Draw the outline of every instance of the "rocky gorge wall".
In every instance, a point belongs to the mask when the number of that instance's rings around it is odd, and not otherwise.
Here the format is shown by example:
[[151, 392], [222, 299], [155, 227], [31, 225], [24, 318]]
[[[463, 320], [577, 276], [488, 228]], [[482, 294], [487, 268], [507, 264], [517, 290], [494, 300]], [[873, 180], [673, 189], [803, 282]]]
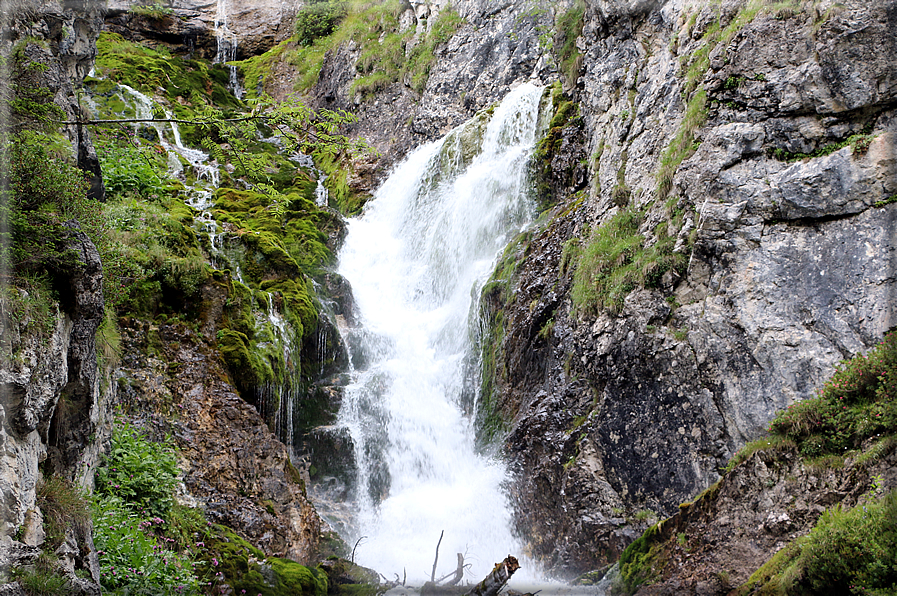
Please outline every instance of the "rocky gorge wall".
[[[76, 223], [68, 221], [65, 248], [74, 254], [77, 265], [54, 277], [59, 297], [48, 313], [30, 304], [27, 290], [10, 289], [21, 294], [14, 298], [4, 295], [0, 308], [0, 442], [3, 446], [0, 470], [0, 570], [4, 572], [35, 560], [45, 539], [42, 514], [36, 500], [41, 471], [60, 477], [82, 490], [92, 490], [95, 471], [109, 434], [109, 371], [98, 366], [96, 332], [103, 319], [102, 265], [95, 245]], [[3, 16], [4, 52], [8, 57], [10, 46], [22, 39], [42, 39], [44, 43], [23, 48], [25, 59], [39, 66], [1, 81], [4, 95], [28, 86], [43, 88], [64, 114], [70, 117], [78, 110], [72, 84], [86, 73], [95, 53], [92, 41], [102, 22], [99, 6], [91, 4], [73, 9], [58, 3], [15, 2], [7, 6]], [[68, 527], [58, 553], [62, 564], [73, 574], [76, 568], [88, 573], [74, 580], [73, 587], [89, 590], [100, 578], [89, 527]], [[89, 138], [74, 126], [61, 131], [70, 143], [73, 158], [83, 170], [92, 174], [91, 196], [102, 198], [103, 190], [96, 153]]]
[[[160, 441], [171, 433], [180, 455], [179, 504], [203, 508], [204, 515], [238, 533], [266, 553], [302, 562], [315, 560], [321, 534], [320, 519], [307, 498], [302, 474], [292, 466], [288, 449], [275, 436], [253, 406], [241, 398], [214, 342], [217, 320], [208, 322], [213, 344], [184, 328], [151, 329], [141, 321], [118, 321], [103, 294], [104, 264], [94, 243], [70, 221], [62, 249], [71, 252], [73, 264], [39, 263], [24, 272], [3, 270], [0, 307], [0, 553], [0, 592], [23, 593], [13, 580], [43, 564], [64, 577], [73, 593], [100, 594], [100, 568], [89, 519], [72, 521], [78, 512], [69, 511], [61, 547], [48, 540], [48, 514], [39, 494], [42, 486], [61, 478], [61, 486], [75, 488], [73, 495], [88, 495], [94, 489], [94, 474], [108, 452], [114, 412]], [[80, 98], [82, 79], [92, 71], [97, 52], [96, 40], [111, 14], [102, 3], [16, 2], [4, 8], [2, 28], [9, 77], [1, 80], [5, 118], [24, 118], [20, 107], [36, 97], [52, 106], [51, 117], [70, 121], [82, 117]], [[54, 151], [93, 176], [90, 198], [105, 200], [100, 164], [87, 127], [58, 126], [62, 146]], [[49, 279], [53, 297], [36, 307], [17, 276], [31, 274]], [[125, 335], [121, 346], [98, 348], [98, 331], [105, 318], [113, 333], [120, 323]], [[5, 120], [2, 125], [17, 131], [35, 123]], [[51, 120], [39, 122], [40, 130], [56, 130]], [[4, 242], [9, 238], [4, 204]]]
[[[718, 471], [739, 446], [762, 433], [777, 410], [811, 395], [839, 361], [871, 347], [894, 323], [895, 245], [894, 76], [874, 48], [895, 43], [891, 4], [836, 6], [820, 3], [773, 9], [750, 3], [695, 4], [671, 3], [589, 3], [578, 42], [583, 66], [574, 92], [585, 127], [583, 143], [590, 158], [588, 187], [576, 199], [563, 192], [548, 224], [522, 240], [506, 300], [485, 300], [493, 321], [500, 312], [501, 341], [491, 398], [509, 430], [505, 446], [518, 474], [518, 509], [524, 534], [533, 536], [537, 553], [561, 576], [611, 563], [646, 519], [671, 513], [677, 504], [718, 479]], [[616, 309], [575, 306], [576, 246], [586, 251], [600, 229], [627, 208], [641, 213], [639, 231], [648, 247], [666, 240], [683, 259], [633, 288]]]
[[[480, 411], [484, 432], [503, 450], [517, 478], [513, 488], [519, 529], [547, 570], [563, 578], [609, 564], [650, 522], [714, 482], [733, 451], [763, 431], [777, 409], [810, 396], [840, 360], [870, 348], [895, 322], [895, 77], [884, 48], [894, 47], [897, 6], [892, 2], [766, 4], [750, 2], [562, 2], [461, 0], [452, 5], [464, 22], [437, 53], [422, 93], [400, 80], [367, 98], [350, 92], [361, 50], [348, 43], [329, 54], [308, 99], [317, 107], [347, 108], [360, 116], [353, 133], [368, 138], [382, 155], [356, 165], [355, 187], [369, 190], [407, 150], [456, 126], [524, 80], [564, 84], [555, 106], [567, 116], [555, 119], [538, 177], [545, 212], [536, 225], [513, 242], [481, 303], [489, 328]], [[185, 500], [202, 499], [211, 512], [270, 550], [302, 559], [314, 551], [318, 524], [283, 446], [271, 437], [263, 422], [223, 378], [228, 376], [210, 345], [215, 332], [132, 322], [125, 333], [129, 356], [119, 374], [123, 401], [160, 435], [170, 430], [184, 453]], [[44, 404], [30, 427], [17, 428], [18, 412], [6, 411], [5, 441], [22, 439], [28, 462], [4, 460], [5, 469], [26, 471], [4, 491], [4, 506], [18, 528], [32, 502], [31, 485], [54, 402], [71, 369], [71, 320], [60, 316], [46, 363], [28, 364], [35, 347], [24, 347], [23, 369], [3, 368], [10, 403]], [[612, 306], [581, 300], [577, 281], [600, 279], [579, 272], [589, 247], [622, 214], [633, 214], [641, 250], [657, 249], [662, 258], [641, 263], [641, 271]], [[177, 27], [137, 26], [124, 5], [110, 6], [108, 25], [152, 44], [172, 32], [171, 47], [211, 53], [212, 5], [174, 5]], [[246, 51], [260, 51], [284, 36], [291, 8], [260, 3], [271, 25], [239, 42]], [[574, 55], [559, 61], [556, 19], [583, 9]], [[424, 29], [444, 5], [414, 2], [405, 10], [407, 26]], [[253, 460], [240, 447], [249, 440], [264, 446]], [[629, 264], [634, 249], [606, 267], [611, 272]], [[237, 32], [242, 19], [231, 14], [230, 26]], [[286, 66], [279, 76], [298, 76]]]

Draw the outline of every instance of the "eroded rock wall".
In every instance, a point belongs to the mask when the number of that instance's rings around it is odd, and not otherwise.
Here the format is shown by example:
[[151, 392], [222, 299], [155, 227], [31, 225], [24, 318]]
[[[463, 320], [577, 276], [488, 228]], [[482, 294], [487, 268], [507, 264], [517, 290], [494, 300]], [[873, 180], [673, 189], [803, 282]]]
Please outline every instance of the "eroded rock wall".
[[125, 416], [160, 439], [169, 435], [177, 449], [183, 484], [178, 499], [184, 504], [201, 507], [210, 521], [226, 525], [267, 553], [305, 563], [315, 562], [322, 523], [305, 493], [305, 483], [299, 471], [292, 465], [288, 448], [275, 437], [255, 408], [240, 397], [230, 382], [228, 374], [215, 345], [182, 325], [156, 325], [130, 319], [123, 328], [123, 362], [117, 372], [121, 407]]
[[[893, 2], [830, 4], [775, 9], [736, 1], [718, 5], [677, 3], [589, 3], [579, 46], [584, 64], [575, 92], [587, 128], [591, 181], [588, 196], [563, 197], [555, 215], [521, 252], [508, 303], [491, 306], [502, 311], [504, 331], [494, 400], [511, 429], [505, 446], [518, 473], [517, 495], [521, 527], [547, 566], [564, 576], [610, 563], [654, 514], [670, 515], [677, 505], [717, 479], [719, 470], [736, 449], [762, 432], [777, 410], [812, 395], [840, 360], [870, 348], [895, 322], [896, 251], [894, 76], [879, 48], [894, 45]], [[657, 227], [679, 212], [676, 249], [687, 265], [628, 295], [618, 313], [574, 309], [570, 294], [576, 261], [565, 258], [564, 243], [588, 244], [591, 232], [625, 207], [645, 213], [640, 229], [647, 247], [659, 240]], [[664, 170], [670, 146], [685, 138], [684, 161]], [[719, 40], [714, 32], [728, 28], [735, 33]], [[706, 92], [706, 101], [695, 111], [697, 94]]]

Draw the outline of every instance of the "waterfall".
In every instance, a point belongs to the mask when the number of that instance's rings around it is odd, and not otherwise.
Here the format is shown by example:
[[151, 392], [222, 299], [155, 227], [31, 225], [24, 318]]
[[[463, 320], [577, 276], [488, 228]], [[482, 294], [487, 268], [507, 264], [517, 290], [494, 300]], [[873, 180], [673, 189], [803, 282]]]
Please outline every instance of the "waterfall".
[[[228, 0], [218, 0], [214, 25], [217, 45], [217, 49], [214, 64], [224, 64], [236, 60], [238, 43], [237, 36], [228, 28]], [[231, 91], [237, 99], [242, 99], [243, 91], [238, 81], [237, 66], [229, 65], [229, 84]]]
[[531, 220], [534, 208], [526, 178], [527, 164], [536, 140], [542, 89], [526, 83], [510, 93], [490, 118], [484, 113], [441, 140], [419, 148], [392, 172], [360, 218], [352, 221], [340, 259], [340, 273], [350, 281], [358, 308], [359, 325], [347, 331], [346, 344], [353, 346], [354, 371], [338, 419], [353, 437], [357, 471], [355, 536], [346, 536], [351, 545], [364, 536], [355, 553], [356, 561], [389, 575], [407, 570], [409, 580], [429, 579], [438, 538], [444, 529], [437, 577], [453, 571], [456, 553], [464, 553], [471, 566], [467, 579], [482, 579], [495, 563], [509, 554], [522, 555], [522, 547], [512, 534], [509, 503], [501, 487], [507, 476], [503, 464], [476, 452], [473, 422], [462, 413], [461, 400], [465, 358], [471, 351], [471, 302], [492, 270], [496, 256], [513, 235]]

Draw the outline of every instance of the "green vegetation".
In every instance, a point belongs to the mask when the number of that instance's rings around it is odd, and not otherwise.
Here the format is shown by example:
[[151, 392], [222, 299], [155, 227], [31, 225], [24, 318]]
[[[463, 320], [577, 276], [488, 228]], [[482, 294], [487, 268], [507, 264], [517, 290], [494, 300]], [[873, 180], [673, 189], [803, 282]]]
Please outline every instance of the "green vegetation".
[[[97, 357], [103, 367], [115, 364], [122, 346], [116, 324], [119, 314], [162, 320], [174, 315], [195, 326], [208, 312], [200, 290], [225, 288], [223, 312], [218, 321], [222, 348], [254, 359], [246, 365], [258, 385], [298, 375], [300, 341], [314, 333], [318, 317], [310, 278], [332, 262], [328, 234], [338, 235], [339, 217], [314, 205], [314, 180], [281, 155], [303, 149], [330, 160], [335, 174], [340, 157], [362, 147], [337, 132], [352, 117], [344, 113], [314, 112], [296, 103], [277, 104], [263, 95], [244, 105], [227, 91], [227, 70], [135, 44], [113, 34], [102, 34], [96, 70], [109, 78], [87, 81], [96, 111], [91, 125], [107, 192], [105, 203], [88, 198], [88, 179], [74, 164], [71, 143], [57, 131], [66, 114], [56, 105], [44, 79], [49, 67], [29, 57], [45, 55], [32, 39], [17, 45], [12, 109], [16, 132], [2, 142], [2, 164], [11, 180], [0, 203], [6, 221], [0, 267], [13, 273], [0, 291], [3, 315], [24, 333], [48, 340], [59, 320], [60, 292], [73, 269], [82, 265], [80, 253], [69, 246], [73, 233], [65, 223], [72, 218], [97, 246], [103, 265], [106, 314], [97, 334]], [[229, 529], [209, 524], [201, 512], [173, 504], [178, 472], [174, 450], [165, 442], [151, 442], [131, 424], [116, 424], [108, 456], [96, 476], [96, 492], [91, 503], [60, 478], [48, 477], [37, 486], [37, 501], [43, 512], [49, 547], [56, 548], [73, 527], [86, 531], [93, 515], [94, 540], [99, 552], [104, 594], [212, 594], [237, 585], [256, 594], [297, 594], [321, 596], [328, 590], [323, 573], [253, 550], [245, 570], [222, 572], [232, 545], [252, 548]], [[160, 122], [172, 116], [180, 121], [186, 143], [204, 146], [220, 163], [222, 180], [230, 187], [246, 182], [255, 190], [218, 189], [216, 217], [227, 229], [226, 243], [247, 284], [209, 265], [212, 246], [188, 203], [188, 188], [200, 174], [166, 148], [159, 135], [174, 143], [170, 124]], [[16, 572], [26, 594], [64, 594], [69, 588], [53, 556]], [[125, 125], [96, 121], [138, 117], [135, 103], [117, 82], [157, 96], [151, 113], [160, 123]], [[281, 334], [262, 322], [274, 306], [294, 325], [297, 354], [285, 357]], [[153, 19], [171, 12], [157, 5], [136, 7], [133, 12]], [[258, 140], [281, 132], [282, 149]], [[302, 483], [295, 468], [289, 480]], [[171, 177], [176, 170], [184, 183]]]
[[889, 196], [885, 199], [878, 201], [874, 203], [874, 207], [878, 208], [882, 208], [890, 204], [897, 203], [897, 194]]
[[132, 14], [149, 18], [157, 21], [173, 14], [173, 8], [163, 6], [162, 2], [158, 1], [158, 0], [151, 4], [149, 3], [130, 7], [129, 10]]
[[657, 197], [662, 200], [667, 197], [672, 187], [673, 176], [681, 163], [696, 152], [695, 135], [696, 131], [703, 125], [707, 117], [706, 105], [707, 101], [706, 91], [702, 88], [695, 93], [689, 101], [682, 122], [676, 135], [662, 155], [657, 175]]
[[850, 510], [837, 505], [826, 511], [808, 535], [798, 539], [779, 552], [754, 574], [739, 590], [738, 594], [789, 595], [832, 594], [870, 594], [877, 595], [894, 594], [897, 589], [897, 492], [892, 491], [879, 499], [872, 495]]
[[317, 39], [328, 36], [333, 33], [338, 24], [346, 15], [346, 5], [342, 2], [331, 0], [317, 0], [304, 6], [298, 11], [295, 22], [296, 42], [303, 46], [309, 46]]
[[66, 532], [78, 526], [82, 528], [86, 527], [90, 520], [90, 512], [88, 502], [81, 493], [66, 480], [57, 476], [41, 477], [36, 486], [36, 502], [44, 517], [43, 523], [48, 547], [55, 550], [65, 541]]
[[802, 455], [809, 457], [843, 453], [848, 450], [858, 448], [865, 439], [881, 434], [897, 432], [897, 332], [887, 334], [880, 344], [866, 355], [860, 355], [841, 364], [830, 381], [825, 384], [816, 398], [796, 403], [778, 414], [770, 426], [770, 433], [794, 442]]
[[871, 143], [878, 136], [866, 131], [860, 133], [851, 135], [839, 142], [829, 144], [809, 153], [799, 153], [789, 152], [779, 148], [771, 150], [769, 154], [776, 159], [789, 162], [797, 161], [829, 155], [845, 147], [850, 146], [854, 155], [861, 155], [866, 153]]
[[113, 594], [201, 595], [221, 592], [262, 594], [266, 596], [324, 596], [327, 592], [327, 579], [322, 572], [285, 559], [270, 558], [226, 527], [208, 522], [201, 510], [173, 504], [173, 493], [178, 473], [173, 449], [165, 443], [151, 442], [132, 424], [119, 420], [114, 428], [111, 451], [97, 475], [97, 488], [92, 509], [94, 524], [94, 539], [99, 555], [102, 587]]
[[553, 49], [558, 62], [560, 71], [565, 79], [567, 88], [575, 87], [582, 65], [582, 57], [576, 45], [576, 39], [582, 34], [586, 4], [583, 0], [576, 0], [569, 10], [557, 15], [555, 26], [556, 31], [553, 41]]
[[556, 172], [553, 168], [552, 161], [562, 142], [565, 129], [569, 127], [582, 127], [582, 121], [577, 104], [570, 100], [563, 92], [560, 83], [555, 83], [550, 90], [553, 114], [546, 133], [537, 143], [533, 156], [532, 161], [535, 172], [536, 188], [541, 208], [544, 209], [551, 205], [551, 188], [550, 181], [557, 177], [568, 179], [572, 176], [572, 170], [568, 172]]
[[621, 555], [618, 563], [620, 571], [619, 587], [628, 594], [633, 594], [640, 585], [648, 583], [655, 578], [662, 563], [662, 553], [666, 543], [662, 538], [662, 531], [663, 522], [659, 522], [649, 528], [637, 539], [627, 547]]
[[165, 443], [151, 442], [133, 426], [125, 422], [119, 422], [114, 426], [109, 453], [104, 459], [104, 465], [96, 473], [96, 494], [116, 497], [134, 511], [144, 511], [154, 516], [165, 516], [173, 504], [172, 493], [177, 480], [178, 470], [173, 449]]
[[162, 518], [135, 511], [120, 496], [108, 495], [97, 499], [94, 508], [94, 541], [99, 554], [102, 587], [114, 594], [126, 594], [139, 593], [168, 595], [183, 594], [188, 596], [202, 594], [201, 582], [196, 572], [197, 564], [192, 560], [190, 551], [178, 552], [169, 548], [162, 532], [165, 523]]
[[[728, 474], [756, 453], [798, 453], [807, 468], [832, 468], [850, 463], [859, 470], [897, 448], [897, 332], [890, 332], [873, 350], [841, 363], [833, 377], [825, 383], [815, 398], [806, 400], [778, 413], [770, 427], [770, 436], [749, 443], [734, 456], [723, 472]], [[830, 593], [849, 594], [893, 594], [897, 584], [897, 493], [882, 494], [881, 478], [873, 478], [871, 489], [856, 507], [847, 510], [838, 505], [824, 513], [813, 530], [777, 553], [738, 590], [737, 594], [802, 595]], [[676, 537], [660, 522], [626, 549], [620, 559], [620, 589], [632, 594], [638, 586], [656, 579], [667, 559], [666, 549]], [[716, 495], [725, 477], [691, 502], [679, 506], [685, 512]]]
[[[102, 32], [97, 41], [96, 71], [104, 80], [89, 79], [85, 82], [98, 95], [109, 94], [107, 98], [112, 99], [113, 83], [124, 83], [151, 96], [158, 89], [164, 89], [172, 111], [179, 119], [190, 119], [205, 105], [211, 104], [223, 109], [238, 109], [241, 103], [228, 91], [229, 73], [223, 65], [212, 65], [200, 60], [188, 60], [170, 53], [163, 48], [153, 48], [128, 41], [116, 33]], [[182, 133], [186, 142], [198, 143], [199, 139], [189, 127], [183, 127]]]
[[94, 228], [92, 235], [96, 235], [99, 210], [96, 202], [86, 198], [88, 185], [82, 172], [65, 161], [61, 139], [39, 132], [27, 130], [14, 136], [11, 143], [4, 149], [4, 156], [8, 156], [9, 192], [7, 207], [11, 242], [5, 239], [4, 248], [8, 246], [11, 253], [2, 254], [5, 267], [14, 267], [21, 271], [36, 272], [46, 268], [57, 270], [68, 269], [77, 263], [79, 254], [64, 244], [69, 234], [64, 225], [65, 220], [74, 219]]
[[28, 275], [33, 280], [62, 275], [80, 264], [80, 252], [72, 247], [73, 231], [65, 225], [67, 221], [74, 220], [80, 229], [91, 239], [98, 250], [104, 266], [103, 289], [107, 304], [118, 305], [123, 298], [122, 279], [131, 277], [135, 270], [130, 263], [117, 257], [117, 245], [106, 235], [101, 203], [87, 197], [88, 184], [82, 171], [71, 165], [58, 136], [31, 130], [23, 130], [14, 136], [2, 152], [7, 161], [10, 183], [3, 209], [8, 222], [7, 237], [3, 239], [0, 257], [3, 268], [12, 268], [23, 283]]
[[679, 253], [673, 253], [672, 249], [675, 244], [675, 235], [668, 235], [669, 228], [677, 229], [682, 215], [676, 215], [671, 225], [662, 225], [656, 231], [657, 241], [649, 247], [645, 247], [645, 237], [638, 231], [644, 219], [644, 213], [628, 208], [616, 213], [611, 219], [594, 230], [586, 245], [580, 248], [571, 295], [575, 310], [594, 314], [602, 310], [617, 314], [621, 310], [625, 297], [637, 287], [658, 287], [664, 273], [671, 270], [682, 271], [686, 265], [686, 257]]
[[306, 567], [290, 560], [274, 557], [266, 558], [264, 553], [222, 526], [214, 526], [210, 534], [203, 541], [208, 557], [216, 571], [222, 574], [232, 588], [234, 594], [260, 594], [264, 596], [326, 596], [328, 589], [327, 576], [320, 569]]
[[41, 553], [35, 563], [20, 569], [13, 570], [12, 576], [20, 585], [26, 596], [66, 596], [73, 593], [68, 579], [59, 573], [57, 562], [54, 557], [45, 553]]
[[509, 421], [506, 414], [498, 406], [499, 383], [506, 378], [507, 372], [504, 360], [504, 351], [503, 342], [505, 331], [504, 310], [513, 297], [517, 268], [522, 260], [531, 239], [532, 230], [520, 234], [509, 243], [491, 276], [481, 291], [483, 309], [487, 316], [483, 331], [477, 339], [476, 351], [481, 355], [481, 382], [476, 415], [477, 439], [480, 446], [491, 444], [508, 428]]
[[409, 50], [408, 45], [415, 36], [415, 29], [400, 31], [399, 19], [407, 6], [399, 0], [373, 2], [369, 0], [324, 0], [310, 3], [300, 9], [296, 19], [295, 33], [291, 43], [282, 44], [262, 56], [239, 63], [247, 82], [245, 86], [251, 97], [264, 87], [264, 66], [282, 60], [292, 65], [299, 73], [296, 83], [296, 91], [306, 91], [316, 84], [325, 53], [336, 50], [343, 44], [354, 42], [362, 52], [356, 65], [357, 75], [351, 86], [351, 92], [369, 96], [391, 84], [402, 80], [418, 92], [422, 92], [426, 84], [437, 46], [447, 42], [463, 22], [451, 5], [443, 7], [436, 19], [428, 25], [425, 33]]
[[[692, 155], [697, 148], [695, 141], [695, 133], [707, 120], [707, 91], [698, 87], [710, 65], [710, 55], [715, 48], [728, 45], [737, 32], [749, 24], [762, 9], [763, 5], [762, 0], [750, 0], [724, 29], [718, 19], [708, 27], [701, 39], [701, 46], [695, 52], [681, 57], [685, 80], [683, 96], [687, 101], [686, 111], [677, 133], [672, 142], [662, 154], [657, 175], [657, 199], [666, 199], [672, 186], [672, 178], [681, 163]], [[732, 79], [731, 86], [737, 86], [737, 79]]]
[[797, 445], [791, 440], [781, 436], [774, 435], [762, 438], [749, 442], [736, 453], [730, 460], [724, 470], [726, 472], [730, 471], [740, 464], [748, 459], [755, 453], [762, 451], [778, 451], [785, 452], [793, 450]]

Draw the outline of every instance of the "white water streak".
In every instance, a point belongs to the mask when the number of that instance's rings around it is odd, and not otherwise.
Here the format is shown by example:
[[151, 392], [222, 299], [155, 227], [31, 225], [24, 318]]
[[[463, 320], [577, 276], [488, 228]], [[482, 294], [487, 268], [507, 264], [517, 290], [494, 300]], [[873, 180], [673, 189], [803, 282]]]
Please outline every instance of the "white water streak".
[[476, 454], [471, 421], [460, 411], [464, 358], [470, 349], [469, 324], [472, 294], [488, 276], [499, 251], [531, 218], [533, 207], [526, 178], [526, 165], [536, 140], [541, 89], [528, 84], [513, 91], [496, 110], [482, 138], [480, 152], [470, 150], [478, 134], [460, 130], [411, 154], [379, 189], [362, 218], [352, 221], [340, 261], [340, 271], [351, 283], [364, 329], [355, 331], [363, 339], [364, 362], [348, 390], [340, 417], [353, 436], [359, 468], [357, 535], [366, 537], [356, 550], [356, 560], [387, 575], [407, 571], [409, 580], [429, 578], [436, 542], [444, 529], [438, 576], [452, 571], [456, 552], [465, 553], [473, 566], [468, 575], [479, 579], [508, 554], [521, 554], [521, 546], [511, 533], [510, 508], [502, 488], [507, 473], [500, 463]]

